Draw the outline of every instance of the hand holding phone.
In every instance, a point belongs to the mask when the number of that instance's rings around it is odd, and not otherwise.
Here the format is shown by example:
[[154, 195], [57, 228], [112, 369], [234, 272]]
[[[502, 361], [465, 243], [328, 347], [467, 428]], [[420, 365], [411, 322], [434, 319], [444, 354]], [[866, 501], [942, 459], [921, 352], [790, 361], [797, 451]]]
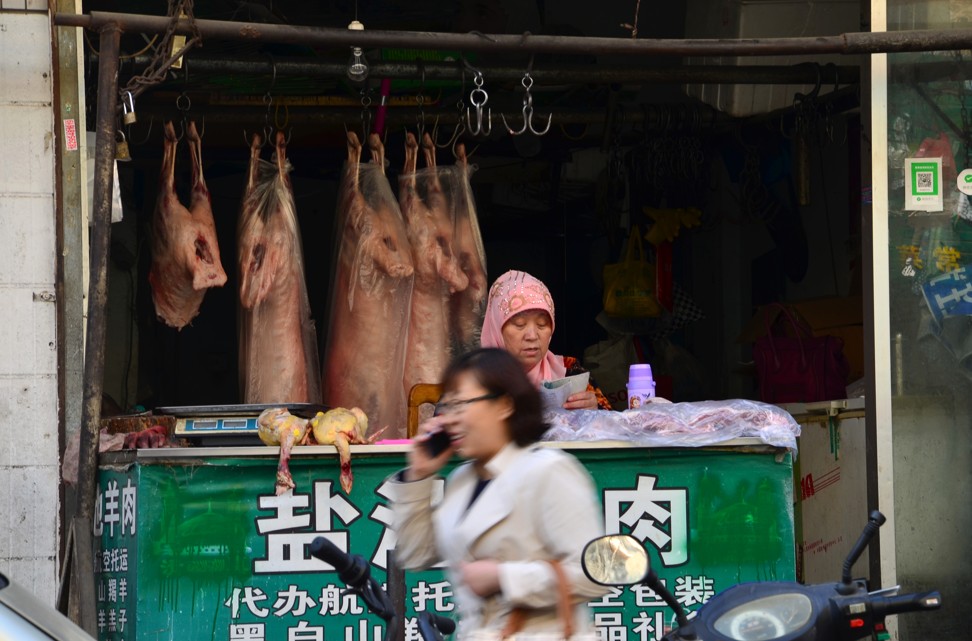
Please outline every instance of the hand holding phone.
[[451, 444], [451, 438], [445, 430], [441, 430], [436, 432], [431, 433], [427, 439], [421, 443], [422, 446], [430, 457], [435, 458], [447, 449]]

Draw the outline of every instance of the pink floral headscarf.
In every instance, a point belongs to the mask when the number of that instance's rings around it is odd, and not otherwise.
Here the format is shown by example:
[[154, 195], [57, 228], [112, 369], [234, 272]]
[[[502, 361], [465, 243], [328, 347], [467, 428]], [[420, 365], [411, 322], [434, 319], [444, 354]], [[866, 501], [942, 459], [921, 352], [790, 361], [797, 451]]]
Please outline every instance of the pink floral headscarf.
[[[515, 314], [529, 310], [544, 310], [549, 314], [553, 329], [555, 325], [554, 304], [551, 294], [543, 282], [523, 271], [511, 270], [499, 277], [490, 288], [481, 336], [481, 347], [492, 347], [505, 348], [502, 332], [503, 325]], [[543, 359], [527, 373], [531, 381], [539, 387], [543, 381], [552, 380], [564, 377], [566, 373], [563, 357], [554, 354], [548, 350]]]

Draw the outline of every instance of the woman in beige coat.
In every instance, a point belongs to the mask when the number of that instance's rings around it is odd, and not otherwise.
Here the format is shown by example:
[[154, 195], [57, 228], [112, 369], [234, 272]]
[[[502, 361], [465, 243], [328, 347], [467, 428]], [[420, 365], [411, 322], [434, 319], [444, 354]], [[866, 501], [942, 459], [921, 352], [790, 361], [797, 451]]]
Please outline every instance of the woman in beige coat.
[[[504, 350], [491, 348], [473, 351], [452, 362], [443, 376], [444, 393], [436, 415], [422, 424], [409, 455], [409, 466], [395, 477], [394, 523], [397, 535], [396, 558], [406, 569], [425, 569], [445, 560], [459, 610], [459, 638], [498, 637], [515, 608], [524, 636], [539, 633], [563, 637], [563, 624], [557, 612], [558, 579], [550, 560], [557, 560], [570, 586], [574, 630], [581, 635], [592, 631], [586, 601], [602, 596], [607, 590], [588, 581], [581, 568], [580, 559], [584, 544], [603, 533], [602, 513], [590, 475], [573, 456], [560, 450], [535, 445], [548, 426], [543, 422], [540, 396], [516, 359]], [[441, 501], [436, 504], [437, 473], [454, 453], [468, 460], [449, 474]], [[431, 434], [445, 430], [452, 442], [442, 453], [432, 457], [424, 445]]]

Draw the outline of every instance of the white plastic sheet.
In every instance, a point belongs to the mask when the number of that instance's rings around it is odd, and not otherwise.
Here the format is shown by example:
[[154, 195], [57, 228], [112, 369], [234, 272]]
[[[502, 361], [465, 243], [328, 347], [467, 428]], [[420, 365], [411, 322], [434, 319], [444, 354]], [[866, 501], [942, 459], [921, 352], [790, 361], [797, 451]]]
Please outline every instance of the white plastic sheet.
[[796, 456], [800, 426], [790, 414], [773, 405], [741, 399], [676, 403], [653, 403], [636, 410], [615, 411], [593, 410], [549, 410], [543, 415], [552, 428], [543, 436], [546, 441], [588, 441], [617, 440], [630, 442], [642, 446], [694, 447], [716, 445], [737, 438], [752, 437], [760, 439], [765, 444], [789, 449]]

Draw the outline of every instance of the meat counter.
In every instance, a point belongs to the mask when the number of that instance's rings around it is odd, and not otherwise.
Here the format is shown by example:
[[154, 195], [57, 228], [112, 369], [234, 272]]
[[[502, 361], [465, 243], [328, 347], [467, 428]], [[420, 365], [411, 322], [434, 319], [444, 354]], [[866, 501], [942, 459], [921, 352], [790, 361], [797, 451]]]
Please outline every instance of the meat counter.
[[[268, 641], [276, 639], [380, 641], [382, 621], [363, 611], [364, 603], [345, 592], [333, 569], [308, 555], [308, 543], [320, 535], [371, 561], [374, 575], [383, 582], [395, 539], [391, 529], [387, 477], [405, 464], [405, 446], [352, 445], [353, 488], [348, 495], [340, 489], [338, 457], [331, 446], [296, 447], [290, 466], [297, 489], [280, 496], [274, 494], [278, 447], [180, 448], [104, 453], [100, 457], [96, 517], [96, 576], [99, 638], [104, 641], [157, 641], [165, 639], [196, 641]], [[696, 609], [711, 596], [736, 582], [795, 579], [792, 458], [789, 450], [766, 445], [755, 438], [738, 438], [710, 448], [642, 447], [616, 442], [546, 444], [572, 452], [596, 480], [608, 532], [629, 532], [646, 543], [659, 576], [688, 609]], [[594, 620], [609, 638], [659, 639], [674, 615], [649, 589], [637, 586], [615, 592], [589, 604]], [[440, 570], [405, 573], [406, 641], [418, 641], [415, 613], [429, 609], [447, 616], [454, 612], [453, 591]]]

